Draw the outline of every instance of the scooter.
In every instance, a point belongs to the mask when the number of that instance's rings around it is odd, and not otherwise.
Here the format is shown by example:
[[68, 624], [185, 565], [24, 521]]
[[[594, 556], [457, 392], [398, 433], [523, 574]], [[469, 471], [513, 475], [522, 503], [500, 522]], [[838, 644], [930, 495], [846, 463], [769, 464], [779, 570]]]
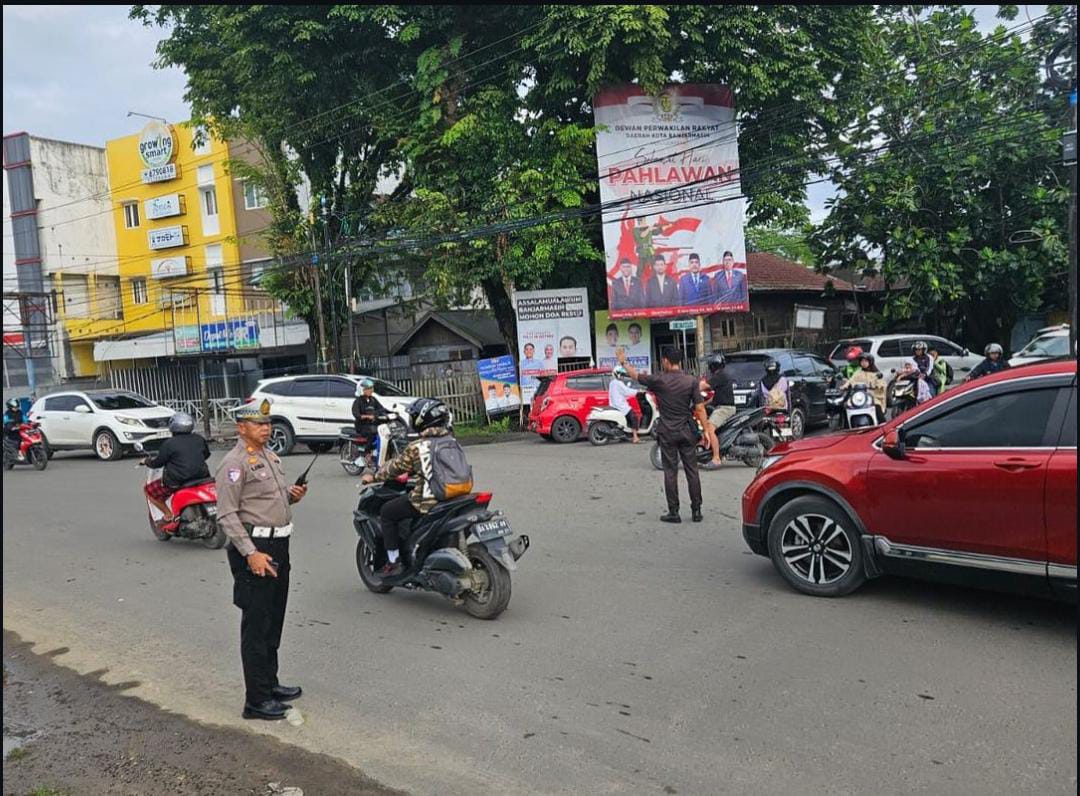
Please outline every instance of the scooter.
[[889, 419], [894, 418], [918, 405], [918, 377], [901, 375], [894, 380], [891, 391], [892, 400], [889, 406]]
[[[749, 467], [757, 468], [764, 457], [778, 442], [775, 422], [766, 416], [766, 410], [760, 407], [743, 410], [735, 414], [716, 429], [722, 460], [739, 461]], [[712, 461], [712, 450], [704, 435], [694, 452], [700, 466]], [[657, 470], [663, 470], [662, 457], [659, 444], [655, 443], [650, 450], [650, 461]]]
[[[624, 413], [612, 406], [602, 406], [593, 408], [587, 418], [587, 431], [590, 444], [601, 446], [613, 442], [630, 441], [633, 437], [632, 431], [628, 424]], [[638, 435], [651, 435], [655, 429], [659, 416], [658, 408], [655, 398], [647, 392], [639, 392], [637, 396], [638, 403], [642, 410], [642, 420]]]
[[[167, 501], [175, 518], [173, 522], [161, 526], [157, 523], [165, 516], [147, 498], [147, 506], [150, 530], [159, 541], [169, 541], [174, 538], [196, 539], [209, 549], [219, 549], [225, 545], [227, 538], [217, 519], [216, 488], [214, 478], [182, 484]], [[146, 485], [161, 478], [164, 471], [160, 468], [147, 468]], [[134, 448], [139, 453], [146, 453], [142, 443], [135, 443]], [[147, 457], [134, 467], [144, 467]]]
[[830, 430], [862, 428], [875, 426], [879, 424], [877, 408], [866, 384], [857, 384], [838, 389], [830, 389], [826, 394], [826, 399]]
[[409, 535], [402, 540], [403, 572], [391, 578], [383, 578], [378, 573], [386, 561], [379, 513], [383, 504], [413, 488], [416, 484], [403, 478], [362, 486], [353, 520], [357, 534], [356, 563], [361, 582], [372, 592], [383, 594], [395, 587], [436, 592], [450, 599], [475, 618], [494, 619], [504, 611], [511, 597], [511, 572], [517, 569], [516, 563], [530, 546], [529, 536], [516, 536], [502, 511], [490, 511], [491, 492], [474, 493], [439, 503], [430, 511], [414, 520]]
[[[346, 473], [352, 476], [360, 475], [366, 469], [375, 472], [388, 460], [393, 458], [402, 452], [410, 440], [408, 426], [398, 415], [384, 415], [376, 418], [377, 433], [373, 441], [357, 433], [354, 427], [341, 427], [339, 437], [339, 461]], [[372, 447], [365, 455], [361, 453], [370, 440]]]
[[48, 453], [45, 446], [39, 424], [35, 422], [24, 422], [18, 425], [18, 431], [20, 439], [18, 447], [5, 435], [3, 443], [3, 466], [5, 470], [12, 470], [16, 465], [29, 464], [39, 471], [46, 469], [48, 462]]

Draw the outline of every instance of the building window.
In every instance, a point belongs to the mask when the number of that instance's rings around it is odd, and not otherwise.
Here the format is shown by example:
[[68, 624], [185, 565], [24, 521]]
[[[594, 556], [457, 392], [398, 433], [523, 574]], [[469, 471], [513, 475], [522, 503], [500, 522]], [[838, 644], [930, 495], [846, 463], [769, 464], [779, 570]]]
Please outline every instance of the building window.
[[715, 335], [723, 339], [736, 338], [736, 320], [733, 318], [720, 318], [714, 320], [714, 331]]
[[132, 279], [132, 297], [133, 303], [137, 305], [148, 303], [148, 295], [147, 280], [141, 279]]
[[246, 210], [255, 210], [265, 208], [268, 204], [268, 202], [265, 191], [262, 186], [252, 180], [245, 180], [243, 184], [244, 190], [244, 204]]
[[216, 188], [210, 188], [201, 190], [204, 206], [206, 216], [216, 216], [218, 212], [216, 192]]
[[194, 155], [208, 155], [211, 151], [211, 143], [209, 134], [204, 127], [197, 127], [194, 133], [192, 147]]
[[123, 204], [125, 228], [130, 229], [140, 227], [139, 207], [137, 202], [132, 202]]
[[95, 282], [98, 317], [109, 319], [118, 319], [122, 317], [120, 295], [120, 281], [118, 277], [108, 276], [97, 276]]
[[754, 324], [755, 334], [759, 336], [767, 336], [768, 332], [767, 329], [767, 317], [760, 315], [754, 315]]

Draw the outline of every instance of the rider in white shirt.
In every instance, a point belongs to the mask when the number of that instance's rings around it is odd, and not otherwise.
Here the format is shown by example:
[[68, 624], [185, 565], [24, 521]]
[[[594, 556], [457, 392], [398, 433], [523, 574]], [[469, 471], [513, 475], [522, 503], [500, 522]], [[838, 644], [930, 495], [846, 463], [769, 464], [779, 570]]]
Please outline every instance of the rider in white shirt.
[[638, 391], [626, 383], [616, 375], [611, 380], [608, 392], [610, 405], [616, 408], [625, 415], [628, 425], [632, 432], [632, 442], [639, 443], [639, 416], [632, 410], [628, 399], [636, 396]]

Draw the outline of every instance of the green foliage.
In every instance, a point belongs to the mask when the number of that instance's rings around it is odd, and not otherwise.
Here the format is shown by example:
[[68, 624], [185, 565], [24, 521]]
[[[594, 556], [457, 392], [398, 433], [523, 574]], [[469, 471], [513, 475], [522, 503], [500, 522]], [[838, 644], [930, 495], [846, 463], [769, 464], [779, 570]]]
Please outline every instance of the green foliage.
[[1018, 316], [1039, 306], [1047, 293], [1061, 289], [1067, 257], [1066, 180], [1058, 164], [1062, 101], [1044, 87], [1041, 62], [1051, 43], [1065, 31], [1064, 7], [1050, 7], [1051, 18], [1037, 23], [1029, 44], [1001, 29], [990, 35], [979, 34], [969, 9], [961, 6], [896, 7], [882, 9], [883, 32], [871, 53], [865, 76], [849, 88], [865, 98], [863, 109], [846, 135], [834, 143], [839, 156], [831, 175], [841, 192], [812, 238], [821, 261], [865, 270], [879, 259], [887, 283], [904, 287], [891, 295], [885, 312], [889, 320], [920, 318], [936, 331], [961, 335], [972, 345], [1005, 339]]
[[795, 262], [811, 266], [815, 265], [816, 261], [813, 250], [807, 236], [803, 232], [768, 226], [748, 226], [745, 231], [747, 251], [768, 252]]

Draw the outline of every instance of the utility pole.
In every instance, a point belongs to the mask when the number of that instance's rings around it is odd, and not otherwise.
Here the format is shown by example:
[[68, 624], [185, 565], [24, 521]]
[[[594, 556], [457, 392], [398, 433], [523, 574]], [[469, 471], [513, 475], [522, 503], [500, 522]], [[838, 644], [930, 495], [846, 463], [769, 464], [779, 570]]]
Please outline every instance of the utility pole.
[[315, 304], [319, 350], [319, 365], [321, 365], [321, 372], [326, 372], [326, 364], [327, 354], [320, 279], [320, 266], [314, 236], [314, 226], [310, 230], [312, 249], [312, 265], [314, 276]]

